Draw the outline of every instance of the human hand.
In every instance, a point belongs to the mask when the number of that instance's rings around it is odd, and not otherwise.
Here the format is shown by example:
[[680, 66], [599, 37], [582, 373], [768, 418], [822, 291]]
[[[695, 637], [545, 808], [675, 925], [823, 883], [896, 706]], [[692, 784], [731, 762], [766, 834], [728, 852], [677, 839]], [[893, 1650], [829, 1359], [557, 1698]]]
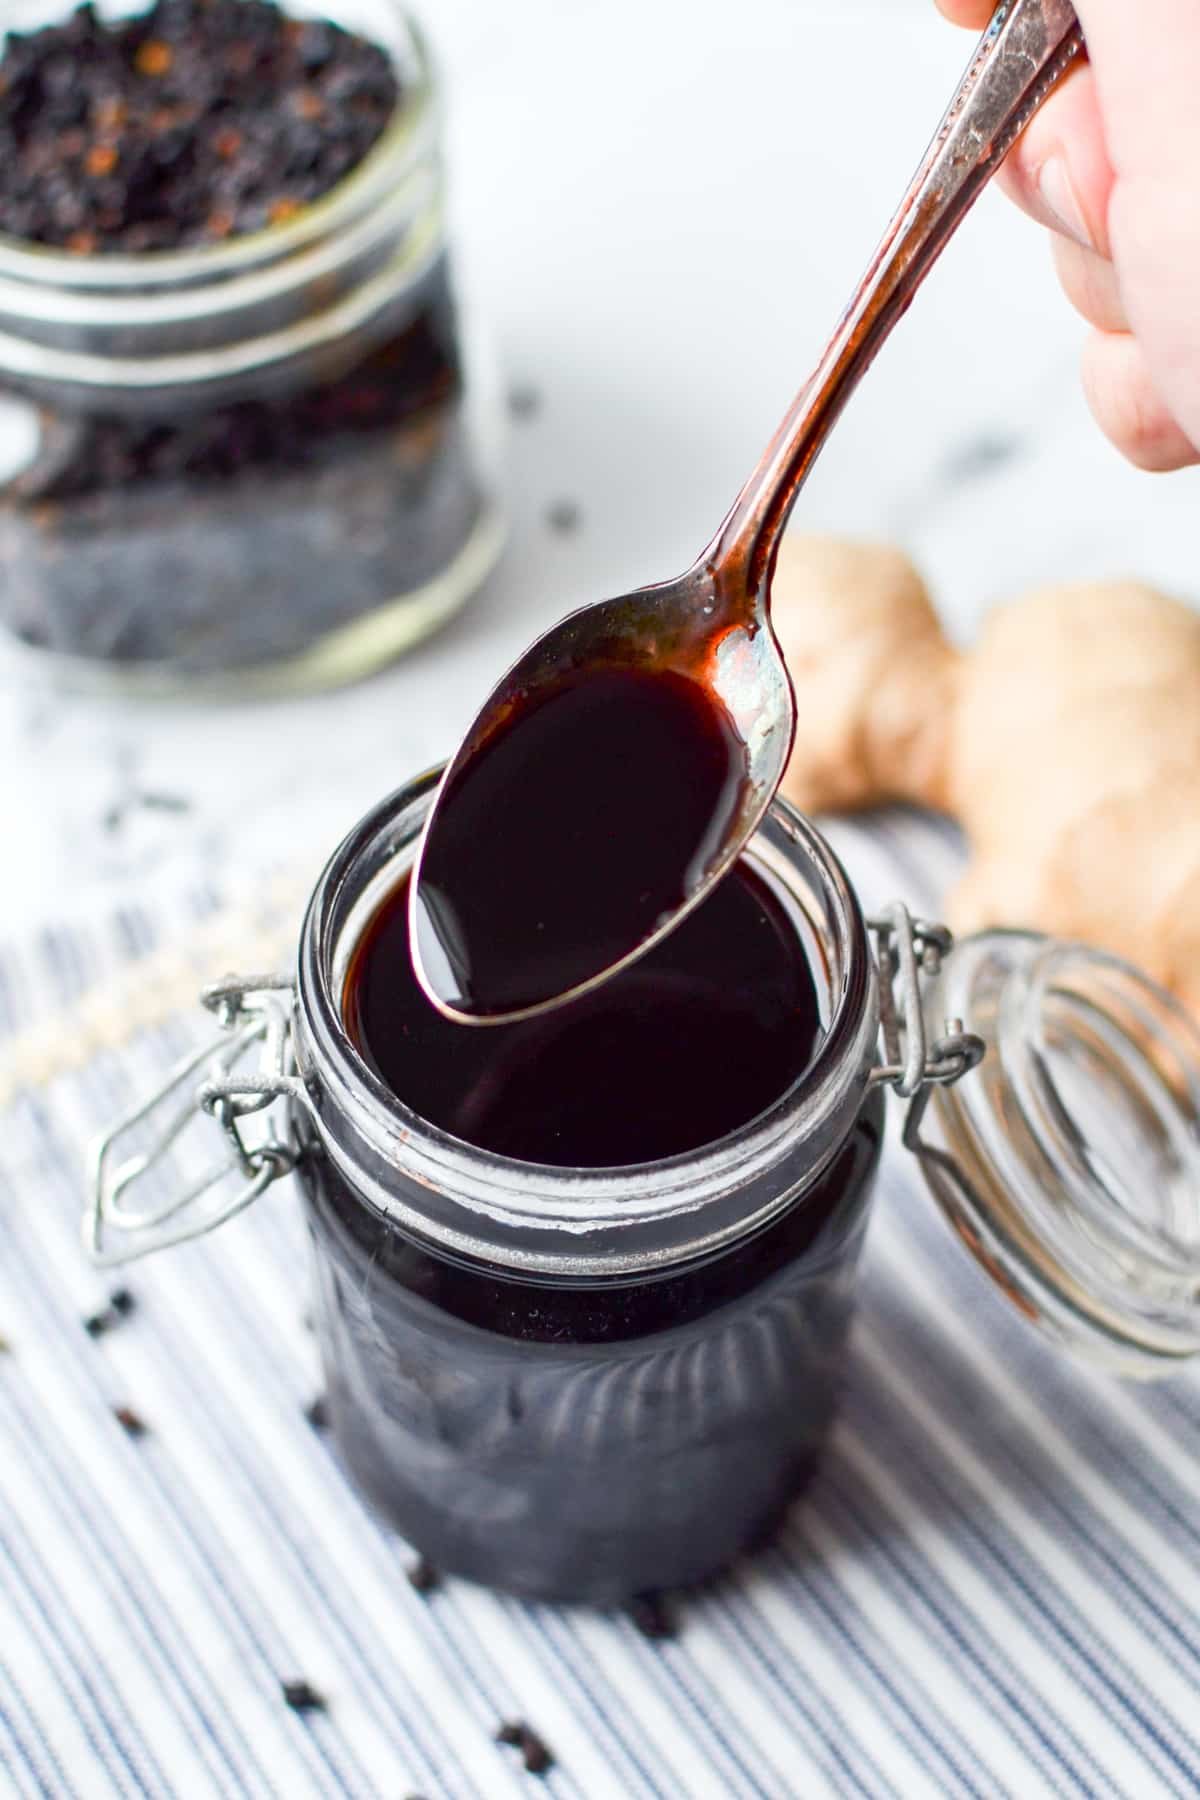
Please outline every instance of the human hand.
[[[1083, 383], [1093, 415], [1109, 439], [1139, 468], [1164, 471], [1200, 462], [1200, 82], [1200, 9], [1195, 0], [1075, 0], [1089, 52], [1030, 124], [1000, 173], [1001, 184], [1024, 211], [1051, 230], [1058, 276], [1071, 303], [1093, 327], [1083, 354]], [[983, 29], [994, 11], [992, 0], [936, 0], [943, 14], [958, 24]]]

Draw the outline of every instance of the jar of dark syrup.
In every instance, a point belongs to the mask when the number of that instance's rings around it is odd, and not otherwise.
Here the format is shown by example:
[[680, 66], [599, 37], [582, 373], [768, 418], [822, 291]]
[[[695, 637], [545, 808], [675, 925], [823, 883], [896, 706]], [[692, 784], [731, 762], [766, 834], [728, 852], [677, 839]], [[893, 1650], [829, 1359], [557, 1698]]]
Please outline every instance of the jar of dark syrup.
[[[179, 1069], [155, 1106], [118, 1123], [100, 1148], [86, 1240], [94, 1260], [111, 1264], [213, 1228], [282, 1175], [294, 1174], [311, 1233], [330, 1425], [346, 1468], [368, 1498], [436, 1566], [530, 1598], [610, 1604], [706, 1578], [766, 1537], [807, 1482], [833, 1418], [882, 1139], [885, 1086], [911, 1098], [905, 1137], [961, 1237], [1010, 1297], [1061, 1340], [1066, 1303], [1080, 1311], [1081, 1269], [1063, 1250], [1067, 1224], [1035, 1219], [1023, 1234], [988, 1185], [984, 1114], [1008, 1127], [1010, 1202], [1017, 1158], [1054, 1214], [1047, 1140], [1015, 1136], [998, 1093], [1022, 1027], [1010, 984], [1006, 1027], [994, 1030], [1004, 958], [1029, 990], [1031, 937], [1009, 933], [973, 940], [956, 985], [947, 934], [896, 909], [869, 925], [832, 850], [812, 825], [777, 801], [735, 874], [609, 997], [599, 988], [573, 1020], [480, 1028], [448, 1024], [410, 992], [402, 894], [438, 777], [432, 771], [376, 807], [335, 852], [306, 910], [295, 979], [227, 981], [206, 996], [226, 1031]], [[1144, 1373], [1200, 1348], [1195, 1305], [1168, 1321], [1139, 1294], [1089, 1321], [1091, 1353]], [[137, 1183], [178, 1132], [181, 1096], [221, 1125], [233, 1149], [224, 1184], [207, 1170], [186, 1193], [143, 1204]], [[1093, 991], [1076, 958], [1068, 997], [1043, 969], [1036, 1000], [1060, 1041], [1071, 1022], [1086, 1027], [1092, 1080], [1101, 1069]], [[947, 998], [979, 1006], [982, 1037], [954, 1017], [926, 1033]], [[1144, 993], [1121, 992], [1131, 1033]], [[937, 1095], [937, 1139], [923, 1136], [929, 1096]], [[1099, 1255], [1094, 1221], [1083, 1220], [1079, 1242]], [[953, 1092], [984, 1050], [997, 1055]]]
[[[833, 1413], [882, 1128], [883, 1097], [872, 1084], [877, 1024], [863, 919], [836, 866], [801, 822], [780, 812], [717, 904], [683, 925], [665, 949], [571, 1010], [575, 1021], [473, 1029], [448, 1025], [420, 1000], [424, 1040], [398, 1093], [399, 1047], [371, 1040], [370, 1006], [414, 1016], [415, 984], [400, 999], [399, 945], [408, 975], [406, 909], [392, 897], [431, 790], [426, 781], [368, 819], [327, 872], [311, 905], [300, 954], [298, 1060], [314, 1094], [311, 1149], [298, 1171], [315, 1245], [330, 1416], [347, 1464], [361, 1486], [436, 1565], [532, 1597], [605, 1603], [703, 1578], [771, 1529], [810, 1473]], [[766, 994], [721, 1004], [719, 961], [730, 960], [745, 984], [799, 982], [770, 1020]], [[459, 1066], [451, 1100], [428, 1072], [439, 1055]], [[641, 1154], [687, 1141], [696, 1143], [652, 1160]], [[404, 1102], [423, 1080], [420, 1113]], [[754, 947], [721, 940], [754, 933]], [[775, 1047], [782, 1066], [760, 1066]]]

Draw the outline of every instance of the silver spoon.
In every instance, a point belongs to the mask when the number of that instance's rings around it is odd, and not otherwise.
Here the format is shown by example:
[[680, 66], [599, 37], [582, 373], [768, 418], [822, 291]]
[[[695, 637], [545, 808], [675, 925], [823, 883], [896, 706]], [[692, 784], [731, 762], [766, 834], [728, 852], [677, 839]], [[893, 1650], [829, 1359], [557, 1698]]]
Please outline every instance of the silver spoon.
[[[785, 771], [795, 728], [794, 696], [769, 617], [769, 590], [779, 542], [801, 486], [847, 401], [962, 219], [1034, 114], [1084, 50], [1081, 28], [1069, 0], [1011, 0], [1000, 5], [896, 214], [808, 384], [799, 395], [708, 548], [683, 576], [578, 610], [547, 631], [504, 676], [483, 706], [447, 770], [426, 826], [410, 889], [410, 937], [416, 972], [427, 995], [446, 1016], [463, 1023], [507, 1023], [550, 1009], [605, 982], [671, 931], [729, 869], [760, 823]], [[470, 952], [449, 896], [424, 877], [442, 850], [464, 774], [488, 749], [517, 713], [568, 677], [614, 667], [674, 672], [704, 685], [723, 707], [746, 751], [737, 797], [717, 816], [673, 903], [614, 949], [611, 941], [588, 962], [586, 943], [570, 975], [546, 973], [547, 989], [515, 989], [497, 1005], [469, 994]], [[500, 869], [479, 868], [476, 879], [485, 886], [503, 877]]]

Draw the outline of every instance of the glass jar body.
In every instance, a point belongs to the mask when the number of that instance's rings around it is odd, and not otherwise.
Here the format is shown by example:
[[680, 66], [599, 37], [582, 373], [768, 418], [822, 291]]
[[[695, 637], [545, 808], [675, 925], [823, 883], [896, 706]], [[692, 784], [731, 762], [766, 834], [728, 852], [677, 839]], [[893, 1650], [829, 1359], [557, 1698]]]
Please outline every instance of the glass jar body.
[[350, 1473], [390, 1520], [436, 1565], [530, 1597], [607, 1603], [704, 1578], [767, 1534], [809, 1475], [834, 1412], [859, 1257], [881, 1143], [882, 1093], [873, 1083], [879, 1000], [861, 913], [830, 850], [790, 809], [777, 804], [749, 854], [788, 906], [820, 986], [825, 1032], [810, 1068], [761, 1116], [717, 1143], [657, 1164], [575, 1171], [501, 1158], [441, 1133], [386, 1089], [345, 1031], [341, 1002], [357, 942], [409, 866], [436, 783], [435, 771], [379, 806], [341, 846], [317, 887], [302, 932], [293, 1036], [298, 1086], [299, 1184], [310, 1224], [331, 1428]]
[[834, 1414], [869, 1201], [880, 1149], [883, 1097], [876, 1091], [824, 1175], [769, 1227], [698, 1266], [609, 1284], [545, 1284], [450, 1260], [376, 1217], [319, 1150], [307, 1156], [299, 1172], [315, 1254], [318, 1333], [325, 1367], [330, 1425], [347, 1468], [368, 1497], [435, 1566], [529, 1598], [619, 1604], [640, 1592], [703, 1580], [769, 1535], [810, 1475]]
[[444, 233], [436, 93], [423, 49], [393, 0], [344, 0], [345, 22], [380, 41], [395, 63], [402, 93], [394, 123], [359, 168], [293, 221], [208, 250], [74, 258], [5, 240], [0, 247], [0, 389], [28, 407], [30, 453], [0, 489], [0, 621], [19, 647], [74, 683], [136, 691], [277, 691], [323, 685], [360, 676], [424, 636], [466, 602], [495, 562], [503, 535], [494, 456], [495, 408], [460, 315]]

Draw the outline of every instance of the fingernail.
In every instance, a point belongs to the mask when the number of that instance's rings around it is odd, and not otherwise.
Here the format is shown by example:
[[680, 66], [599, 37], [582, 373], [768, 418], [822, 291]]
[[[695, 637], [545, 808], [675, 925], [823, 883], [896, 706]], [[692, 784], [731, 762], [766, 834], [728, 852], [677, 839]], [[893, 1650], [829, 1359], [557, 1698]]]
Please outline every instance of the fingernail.
[[1058, 156], [1053, 156], [1042, 166], [1038, 179], [1040, 197], [1065, 234], [1085, 247], [1091, 247], [1091, 240], [1082, 211], [1076, 198], [1064, 160]]

